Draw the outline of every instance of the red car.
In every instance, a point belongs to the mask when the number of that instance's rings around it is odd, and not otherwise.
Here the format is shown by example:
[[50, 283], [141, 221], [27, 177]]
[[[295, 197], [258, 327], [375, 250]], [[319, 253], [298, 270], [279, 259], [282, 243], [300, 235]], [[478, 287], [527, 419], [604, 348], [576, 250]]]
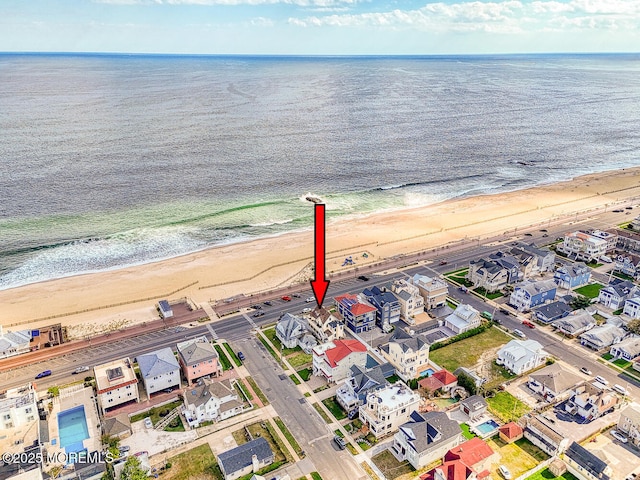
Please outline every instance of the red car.
[[283, 296], [280, 298], [284, 301], [288, 301], [287, 302], [292, 300], [293, 299], [289, 296]]
[[524, 325], [525, 325], [530, 328], [533, 329], [535, 328], [535, 325], [529, 321], [526, 321], [526, 320], [521, 323]]

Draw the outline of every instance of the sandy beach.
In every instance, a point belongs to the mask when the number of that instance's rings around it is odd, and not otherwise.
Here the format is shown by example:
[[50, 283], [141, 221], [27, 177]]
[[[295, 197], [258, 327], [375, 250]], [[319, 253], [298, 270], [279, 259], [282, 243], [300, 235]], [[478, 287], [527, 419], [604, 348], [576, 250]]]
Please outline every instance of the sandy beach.
[[[95, 332], [106, 325], [123, 325], [155, 319], [154, 304], [158, 299], [188, 297], [196, 303], [219, 300], [242, 293], [248, 294], [309, 279], [313, 250], [313, 233], [311, 228], [307, 231], [287, 234], [276, 237], [218, 247], [164, 261], [112, 271], [76, 276], [0, 291], [0, 324], [12, 331], [57, 323], [74, 327], [76, 334]], [[351, 254], [359, 266], [393, 256], [432, 248], [465, 239], [482, 239], [508, 232], [515, 237], [519, 229], [563, 221], [569, 222], [577, 213], [605, 207], [640, 198], [640, 167], [584, 176], [565, 182], [507, 193], [454, 200], [428, 206], [335, 221], [327, 224], [327, 268], [331, 273], [342, 270], [341, 264], [345, 257]], [[568, 231], [578, 227], [567, 226]]]

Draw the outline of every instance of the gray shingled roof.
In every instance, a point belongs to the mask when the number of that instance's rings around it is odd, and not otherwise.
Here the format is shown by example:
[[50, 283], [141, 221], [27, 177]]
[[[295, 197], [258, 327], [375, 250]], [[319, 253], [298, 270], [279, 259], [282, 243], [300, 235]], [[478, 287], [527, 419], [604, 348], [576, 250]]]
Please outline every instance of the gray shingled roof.
[[533, 310], [537, 313], [539, 312], [542, 315], [547, 318], [554, 319], [565, 316], [571, 312], [571, 307], [564, 302], [559, 300], [539, 307]]
[[399, 427], [400, 432], [404, 435], [409, 445], [419, 454], [431, 449], [438, 448], [439, 444], [447, 443], [456, 436], [461, 435], [462, 431], [458, 423], [454, 420], [450, 420], [444, 412], [431, 411], [423, 414], [416, 412], [412, 413], [409, 422], [405, 423]]
[[470, 412], [475, 412], [488, 407], [486, 400], [482, 396], [478, 395], [473, 395], [464, 400], [460, 401], [460, 406], [466, 406]]
[[563, 369], [561, 365], [557, 363], [545, 367], [534, 373], [530, 374], [530, 378], [534, 379], [539, 383], [544, 385], [555, 393], [561, 393], [573, 387], [582, 381], [582, 378], [575, 374]]
[[196, 341], [187, 345], [178, 344], [178, 351], [187, 365], [189, 365], [218, 358], [218, 355], [213, 345], [209, 342]]
[[565, 456], [571, 459], [592, 475], [601, 480], [609, 480], [610, 477], [604, 473], [608, 464], [596, 456], [588, 450], [574, 441], [565, 452]]
[[223, 398], [229, 395], [235, 394], [235, 391], [231, 385], [230, 380], [226, 379], [221, 381], [213, 381], [204, 379], [199, 385], [186, 389], [184, 396], [187, 403], [194, 405], [197, 407], [209, 401], [212, 397]]
[[114, 417], [108, 417], [103, 420], [103, 428], [106, 435], [112, 436], [116, 436], [126, 432], [131, 432], [131, 424], [129, 418], [127, 414], [120, 414]]
[[259, 462], [262, 462], [274, 456], [266, 439], [260, 437], [251, 441], [241, 445], [233, 449], [223, 452], [218, 455], [218, 462], [222, 468], [223, 472], [228, 475], [252, 465], [252, 456], [256, 455]]
[[179, 364], [170, 347], [167, 347], [147, 354], [139, 355], [137, 358], [138, 365], [143, 378], [148, 378], [179, 370]]

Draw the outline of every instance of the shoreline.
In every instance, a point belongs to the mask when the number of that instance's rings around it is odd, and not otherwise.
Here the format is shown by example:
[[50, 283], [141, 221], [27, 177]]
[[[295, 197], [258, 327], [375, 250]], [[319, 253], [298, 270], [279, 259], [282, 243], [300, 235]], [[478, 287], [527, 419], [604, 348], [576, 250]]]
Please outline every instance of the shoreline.
[[[0, 290], [0, 301], [4, 306], [0, 324], [4, 326], [19, 323], [9, 329], [17, 330], [61, 322], [65, 325], [95, 324], [116, 321], [132, 324], [153, 319], [155, 299], [189, 297], [197, 303], [226, 298], [242, 293], [248, 294], [307, 279], [311, 272], [309, 265], [313, 258], [313, 230], [309, 228], [245, 241], [213, 246], [194, 252], [162, 260], [110, 270], [76, 275]], [[557, 220], [587, 210], [640, 197], [640, 166], [583, 175], [569, 180], [500, 193], [456, 198], [425, 206], [415, 206], [370, 214], [341, 217], [327, 222], [327, 272], [348, 270], [340, 267], [340, 258], [351, 255], [358, 259], [358, 266], [394, 256], [428, 249], [464, 239], [480, 238], [504, 233], [524, 226]], [[364, 252], [369, 254], [365, 262], [360, 255]]]

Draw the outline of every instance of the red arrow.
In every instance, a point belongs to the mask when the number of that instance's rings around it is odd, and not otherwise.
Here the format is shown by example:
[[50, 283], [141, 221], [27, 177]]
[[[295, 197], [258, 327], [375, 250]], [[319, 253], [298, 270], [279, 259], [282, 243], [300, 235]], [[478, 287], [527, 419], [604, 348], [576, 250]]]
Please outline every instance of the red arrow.
[[315, 204], [314, 215], [314, 249], [315, 271], [315, 279], [310, 282], [318, 307], [321, 308], [329, 285], [330, 281], [326, 280], [325, 273], [325, 241], [326, 237], [325, 232], [325, 204]]

